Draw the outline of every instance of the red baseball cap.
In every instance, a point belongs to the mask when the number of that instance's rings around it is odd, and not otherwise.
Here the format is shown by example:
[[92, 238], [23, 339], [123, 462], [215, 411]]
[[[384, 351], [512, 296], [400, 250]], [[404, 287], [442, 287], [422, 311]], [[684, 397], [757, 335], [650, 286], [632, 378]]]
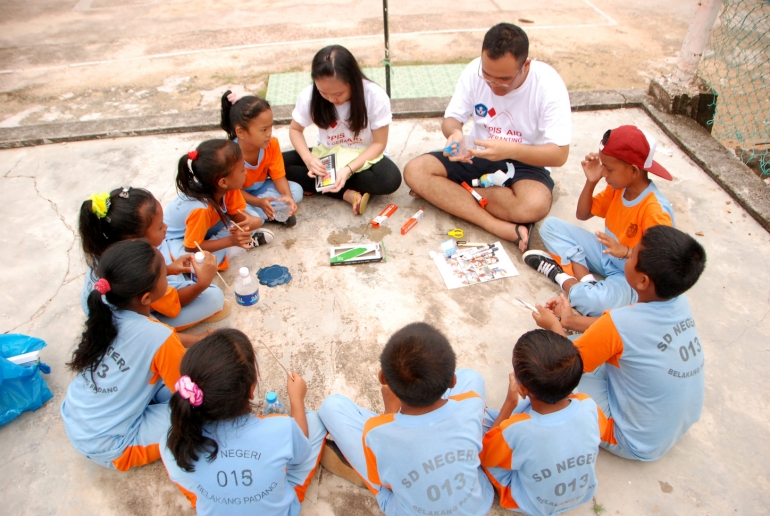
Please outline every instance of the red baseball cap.
[[635, 126], [628, 125], [607, 131], [600, 142], [600, 152], [612, 157], [619, 159], [668, 180], [673, 180], [672, 175], [663, 167], [653, 159], [657, 143], [651, 136]]

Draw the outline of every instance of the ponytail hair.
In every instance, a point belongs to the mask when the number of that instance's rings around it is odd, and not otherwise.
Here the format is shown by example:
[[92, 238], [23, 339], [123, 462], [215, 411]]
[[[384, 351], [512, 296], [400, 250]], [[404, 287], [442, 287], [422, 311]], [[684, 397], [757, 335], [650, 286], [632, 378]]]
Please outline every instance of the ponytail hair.
[[[369, 124], [365, 101], [363, 80], [368, 80], [362, 71], [352, 53], [344, 47], [339, 45], [332, 45], [323, 48], [317, 52], [312, 61], [311, 74], [313, 81], [322, 78], [335, 78], [350, 86], [351, 90], [350, 107], [350, 116], [347, 122], [355, 137]], [[314, 82], [310, 105], [312, 121], [320, 128], [326, 129], [332, 125], [338, 117], [334, 104], [322, 97]]]
[[227, 133], [229, 140], [235, 140], [237, 136], [235, 129], [239, 126], [248, 131], [248, 124], [255, 118], [271, 107], [268, 101], [260, 97], [251, 95], [240, 98], [234, 104], [226, 97], [233, 92], [227, 90], [223, 95], [221, 101], [222, 105], [221, 114], [221, 128]]
[[213, 439], [202, 434], [206, 423], [232, 420], [251, 412], [250, 394], [251, 388], [257, 383], [258, 371], [254, 349], [247, 336], [241, 331], [234, 329], [221, 329], [201, 340], [186, 351], [180, 366], [180, 374], [188, 376], [203, 394], [201, 405], [194, 406], [177, 391], [170, 400], [171, 423], [167, 439], [167, 446], [181, 469], [192, 473], [201, 454], [210, 462], [214, 460], [218, 452], [218, 443]]
[[157, 201], [151, 192], [142, 188], [122, 187], [111, 191], [108, 198], [106, 215], [100, 216], [94, 208], [93, 201], [89, 199], [83, 202], [80, 209], [79, 222], [79, 232], [87, 264], [92, 270], [96, 269], [100, 257], [112, 243], [131, 238], [143, 238], [156, 213]]
[[[164, 261], [159, 252], [145, 239], [132, 239], [118, 242], [112, 245], [102, 254], [96, 271], [99, 278], [105, 280], [109, 285], [109, 289], [103, 296], [109, 304], [120, 309], [128, 309], [137, 298], [152, 290], [161, 277]], [[71, 370], [78, 372], [89, 371], [93, 382], [93, 372], [104, 358], [107, 350], [117, 336], [118, 332], [113, 318], [112, 309], [102, 299], [102, 294], [95, 288], [88, 296], [88, 317], [80, 341], [72, 355], [71, 361], [66, 364]]]
[[214, 206], [222, 221], [227, 227], [227, 218], [214, 197], [219, 187], [217, 185], [220, 179], [228, 176], [234, 166], [243, 160], [242, 153], [238, 145], [231, 140], [217, 139], [211, 139], [203, 142], [193, 151], [180, 157], [178, 164], [178, 170], [176, 180], [177, 190], [190, 199], [196, 199]]

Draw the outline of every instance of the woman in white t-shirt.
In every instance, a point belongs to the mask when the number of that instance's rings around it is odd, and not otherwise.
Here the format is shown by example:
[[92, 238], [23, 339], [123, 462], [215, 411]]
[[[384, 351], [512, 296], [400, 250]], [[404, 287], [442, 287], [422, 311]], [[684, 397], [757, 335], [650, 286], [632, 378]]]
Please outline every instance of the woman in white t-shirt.
[[[390, 99], [382, 88], [364, 76], [356, 60], [349, 50], [338, 45], [322, 48], [313, 58], [311, 75], [314, 83], [303, 90], [292, 113], [290, 140], [296, 150], [283, 153], [287, 179], [300, 184], [306, 194], [316, 192], [315, 177], [327, 175], [320, 158], [333, 153], [336, 157], [337, 179], [333, 187], [323, 192], [333, 197], [342, 199], [351, 204], [355, 215], [364, 214], [370, 195], [387, 195], [397, 190], [401, 183], [401, 174], [396, 164], [385, 155], [391, 114]], [[311, 123], [319, 127], [318, 146], [308, 149], [303, 133]]]

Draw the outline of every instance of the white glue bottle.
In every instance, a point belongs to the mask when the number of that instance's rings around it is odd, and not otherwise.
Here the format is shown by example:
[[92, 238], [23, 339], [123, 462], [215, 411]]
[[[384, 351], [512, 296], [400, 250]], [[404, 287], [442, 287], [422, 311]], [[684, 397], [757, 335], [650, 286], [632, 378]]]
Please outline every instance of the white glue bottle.
[[510, 163], [506, 163], [507, 167], [507, 173], [500, 170], [497, 171], [492, 174], [483, 174], [480, 179], [472, 179], [472, 186], [486, 188], [493, 186], [502, 186], [508, 179], [513, 177], [515, 173], [515, 167]]
[[[199, 251], [195, 253], [194, 258], [195, 262], [199, 267], [203, 265], [205, 258], [204, 253]], [[194, 267], [191, 266], [191, 270], [190, 275], [193, 282], [197, 283], [198, 279], [197, 275], [196, 275]]]
[[241, 267], [239, 270], [239, 276], [235, 279], [234, 286], [236, 301], [239, 305], [246, 306], [251, 306], [255, 304], [259, 301], [259, 284], [254, 277], [251, 276], [247, 267]]

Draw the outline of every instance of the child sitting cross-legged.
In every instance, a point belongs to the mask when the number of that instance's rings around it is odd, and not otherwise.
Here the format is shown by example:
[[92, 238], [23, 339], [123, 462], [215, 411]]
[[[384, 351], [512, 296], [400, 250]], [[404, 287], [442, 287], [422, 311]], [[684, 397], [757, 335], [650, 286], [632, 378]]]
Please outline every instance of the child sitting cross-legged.
[[594, 322], [584, 317], [574, 315], [567, 299], [563, 296], [550, 305], [553, 311], [537, 306], [539, 313], [532, 313], [539, 326], [563, 334], [562, 323], [574, 318], [592, 322], [584, 334], [574, 341], [582, 356], [584, 373], [577, 390], [592, 397], [607, 417], [611, 431], [600, 445], [614, 454], [629, 459], [651, 461], [662, 457], [700, 417], [704, 401], [704, 346], [700, 339], [689, 303], [684, 293], [695, 284], [705, 267], [706, 257], [703, 247], [690, 236], [672, 227], [660, 225], [647, 229], [625, 265], [625, 278], [638, 296], [638, 303], [605, 312]]
[[[583, 316], [599, 316], [603, 311], [635, 302], [635, 294], [623, 277], [624, 264], [645, 230], [656, 225], [673, 226], [673, 211], [670, 204], [650, 179], [648, 173], [672, 181], [672, 175], [653, 159], [657, 144], [653, 139], [635, 126], [622, 126], [605, 132], [601, 142], [600, 152], [587, 155], [582, 165], [587, 180], [579, 198], [576, 215], [579, 220], [587, 220], [595, 216], [606, 219], [604, 232], [593, 233], [577, 226], [553, 217], [546, 218], [539, 231], [548, 252], [536, 250], [524, 252], [523, 259], [528, 265], [557, 283], [568, 296], [571, 303]], [[603, 177], [608, 186], [594, 197], [594, 190]], [[604, 277], [601, 281], [594, 277], [594, 272]], [[584, 327], [567, 328], [584, 332]]]
[[[387, 515], [413, 515], [438, 514], [450, 508], [453, 515], [485, 515], [493, 503], [494, 490], [480, 467], [479, 455], [483, 435], [482, 422], [484, 416], [485, 390], [483, 378], [477, 373], [467, 369], [455, 371], [455, 355], [447, 339], [433, 327], [423, 323], [413, 323], [396, 332], [386, 345], [380, 357], [381, 369], [379, 374], [386, 414], [380, 415], [357, 406], [349, 399], [339, 395], [330, 396], [320, 405], [319, 414], [340, 452], [376, 497], [382, 511]], [[341, 468], [322, 457], [322, 464], [333, 472]]]
[[590, 500], [598, 486], [593, 467], [597, 458], [601, 434], [607, 430], [607, 419], [593, 400], [583, 394], [572, 394], [582, 375], [583, 365], [579, 352], [570, 340], [551, 331], [534, 330], [521, 335], [513, 350], [513, 372], [509, 376], [509, 388], [504, 404], [499, 412], [487, 409], [487, 422], [495, 421], [484, 437], [481, 463], [499, 494], [502, 507], [534, 515], [551, 515], [573, 508]]

